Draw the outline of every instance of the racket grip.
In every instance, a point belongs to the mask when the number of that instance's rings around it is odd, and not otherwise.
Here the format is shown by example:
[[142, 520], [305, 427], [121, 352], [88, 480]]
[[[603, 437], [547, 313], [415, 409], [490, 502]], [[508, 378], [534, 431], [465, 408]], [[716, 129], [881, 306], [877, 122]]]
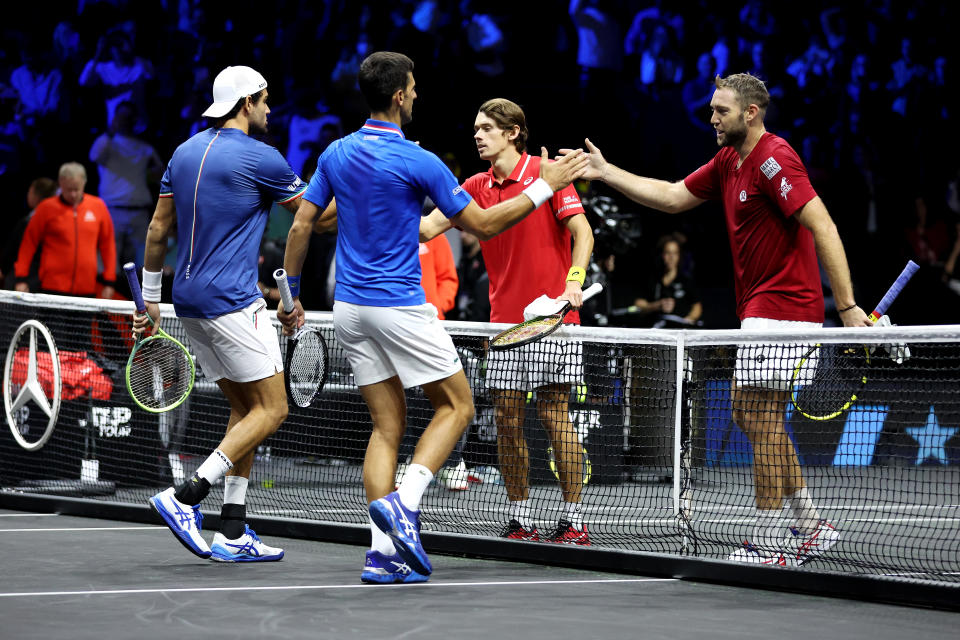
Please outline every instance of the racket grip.
[[584, 303], [588, 300], [598, 294], [603, 290], [603, 286], [600, 282], [595, 282], [582, 292]]
[[137, 312], [141, 314], [145, 312], [145, 305], [138, 276], [136, 270], [136, 266], [134, 262], [129, 262], [123, 265], [123, 269], [126, 275], [132, 296], [136, 306]]
[[287, 274], [284, 268], [280, 268], [275, 271], [273, 275], [276, 282], [285, 313], [290, 313], [295, 307], [293, 300], [292, 293], [287, 278]]
[[875, 323], [884, 315], [889, 307], [897, 297], [919, 268], [919, 267], [914, 261], [910, 260], [901, 273], [882, 298], [873, 312], [869, 315], [869, 319]]

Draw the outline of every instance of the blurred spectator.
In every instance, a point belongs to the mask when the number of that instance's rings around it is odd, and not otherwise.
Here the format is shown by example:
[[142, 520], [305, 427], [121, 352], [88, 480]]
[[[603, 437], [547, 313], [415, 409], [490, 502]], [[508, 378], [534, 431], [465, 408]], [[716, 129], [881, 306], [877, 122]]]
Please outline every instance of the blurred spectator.
[[134, 132], [141, 133], [146, 129], [146, 86], [155, 73], [151, 62], [134, 54], [132, 42], [128, 34], [119, 29], [112, 29], [99, 39], [95, 55], [86, 65], [80, 75], [79, 84], [85, 87], [98, 87], [102, 89], [106, 108], [106, 123], [113, 122], [116, 109], [121, 102], [130, 101], [136, 105], [139, 118], [134, 127]]
[[569, 13], [577, 29], [578, 43], [577, 61], [581, 71], [580, 87], [582, 96], [602, 90], [603, 84], [613, 79], [622, 66], [622, 38], [619, 25], [612, 11], [611, 3], [607, 3], [602, 0], [570, 0]]
[[18, 116], [22, 118], [27, 126], [34, 126], [42, 119], [56, 115], [60, 105], [60, 90], [63, 79], [60, 70], [56, 68], [50, 55], [36, 51], [31, 46], [20, 51], [23, 64], [12, 72], [10, 82], [19, 97]]
[[892, 77], [887, 84], [887, 88], [894, 98], [891, 107], [894, 112], [906, 117], [909, 109], [913, 109], [917, 107], [913, 102], [922, 100], [922, 93], [928, 86], [931, 75], [929, 69], [915, 61], [913, 40], [904, 37], [901, 41], [901, 57], [894, 62], [891, 67]]
[[322, 99], [314, 99], [311, 104], [305, 106], [290, 118], [288, 133], [289, 140], [286, 157], [295, 173], [302, 175], [308, 166], [316, 164], [317, 159], [330, 143], [342, 136], [342, 123], [339, 117], [331, 113]]
[[657, 242], [658, 256], [656, 277], [649, 282], [642, 297], [637, 298], [634, 304], [640, 312], [652, 314], [653, 326], [697, 325], [702, 315], [703, 310], [698, 291], [692, 278], [680, 271], [681, 259], [681, 242], [675, 235], [666, 235]]
[[433, 305], [437, 310], [438, 319], [444, 320], [447, 314], [454, 308], [455, 304], [459, 281], [449, 242], [445, 235], [441, 234], [427, 242], [419, 244], [419, 256], [421, 267], [421, 284], [424, 290], [427, 302]]
[[708, 51], [698, 56], [696, 69], [697, 75], [684, 83], [682, 91], [682, 100], [685, 107], [689, 122], [700, 130], [708, 131], [712, 129], [707, 118], [708, 108], [714, 89], [713, 82], [716, 65], [713, 57]]
[[[11, 234], [7, 237], [0, 255], [0, 283], [6, 290], [14, 287], [14, 268], [22, 238], [28, 223], [34, 214], [37, 206], [42, 200], [55, 196], [57, 192], [57, 185], [51, 178], [42, 177], [36, 179], [31, 183], [26, 196], [28, 212], [14, 224]], [[28, 286], [32, 289], [39, 289], [39, 281], [37, 277], [38, 260], [34, 259], [27, 277]]]
[[[60, 195], [42, 200], [27, 224], [15, 266], [16, 290], [24, 292], [30, 291], [27, 279], [36, 250], [41, 250], [39, 274], [41, 292], [92, 297], [99, 295], [109, 299], [113, 297], [116, 275], [116, 255], [113, 227], [107, 207], [100, 198], [84, 193], [87, 178], [84, 166], [74, 161], [61, 165], [58, 176]], [[103, 263], [103, 274], [98, 274], [97, 251]]]
[[458, 269], [459, 289], [457, 296], [457, 310], [459, 319], [468, 321], [483, 322], [489, 321], [490, 315], [489, 292], [489, 279], [487, 274], [479, 239], [471, 233], [465, 230], [460, 233], [462, 248]]
[[132, 261], [141, 267], [143, 263], [144, 244], [153, 208], [153, 198], [148, 186], [148, 181], [158, 182], [164, 168], [163, 162], [153, 147], [135, 136], [133, 131], [136, 120], [136, 107], [131, 101], [124, 101], [118, 105], [108, 131], [97, 138], [89, 152], [90, 160], [98, 165], [100, 181], [99, 194], [108, 207], [113, 222], [119, 265]]

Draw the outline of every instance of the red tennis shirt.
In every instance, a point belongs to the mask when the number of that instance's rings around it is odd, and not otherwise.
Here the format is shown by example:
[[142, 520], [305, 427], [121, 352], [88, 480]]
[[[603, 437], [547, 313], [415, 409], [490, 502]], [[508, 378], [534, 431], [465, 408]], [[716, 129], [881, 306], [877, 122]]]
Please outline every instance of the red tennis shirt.
[[[567, 274], [572, 264], [571, 234], [562, 220], [585, 212], [574, 187], [570, 184], [517, 224], [489, 240], [480, 243], [488, 274], [490, 287], [491, 322], [518, 323], [523, 321], [523, 309], [542, 294], [556, 299], [565, 292]], [[510, 176], [498, 184], [492, 169], [472, 176], [461, 185], [484, 209], [522, 193], [527, 186], [539, 177], [541, 158], [524, 152]], [[565, 316], [565, 323], [579, 324], [579, 313], [571, 312]]]
[[685, 178], [684, 182], [689, 191], [698, 198], [722, 201], [733, 260], [738, 317], [742, 320], [749, 317], [822, 323], [824, 316], [823, 295], [812, 233], [792, 216], [817, 195], [810, 183], [802, 161], [786, 141], [770, 133], [765, 133], [738, 169], [739, 156], [732, 147], [724, 147], [706, 164]]

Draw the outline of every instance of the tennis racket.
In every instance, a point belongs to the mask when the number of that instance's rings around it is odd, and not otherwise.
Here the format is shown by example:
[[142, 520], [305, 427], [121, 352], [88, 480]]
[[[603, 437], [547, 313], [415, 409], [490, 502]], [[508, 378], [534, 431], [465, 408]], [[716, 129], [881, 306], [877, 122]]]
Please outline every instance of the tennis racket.
[[[127, 389], [132, 399], [140, 408], [153, 413], [160, 413], [171, 410], [184, 402], [193, 388], [195, 377], [195, 365], [192, 357], [184, 345], [155, 325], [148, 315], [154, 333], [147, 338], [142, 334], [137, 335], [136, 342], [128, 358], [125, 375]], [[138, 313], [145, 314], [146, 310], [134, 262], [123, 266]]]
[[[792, 376], [792, 403], [797, 412], [810, 419], [821, 421], [836, 418], [852, 406], [867, 383], [867, 372], [871, 364], [870, 348], [866, 345], [818, 344], [810, 348], [797, 363]], [[907, 265], [868, 318], [875, 324], [884, 314], [919, 268], [912, 260]]]
[[[289, 398], [299, 407], [305, 408], [314, 404], [323, 388], [327, 379], [328, 369], [328, 352], [326, 343], [320, 331], [315, 328], [304, 325], [289, 339], [285, 359], [285, 381]], [[285, 269], [277, 269], [274, 274], [284, 309], [289, 311], [295, 308]]]
[[[549, 335], [558, 329], [563, 323], [564, 318], [568, 312], [572, 310], [572, 305], [568, 302], [557, 313], [536, 317], [513, 326], [499, 333], [493, 337], [490, 343], [490, 350], [505, 350], [517, 348], [539, 340]], [[585, 302], [603, 290], [603, 286], [599, 283], [595, 283], [583, 291], [583, 301]]]

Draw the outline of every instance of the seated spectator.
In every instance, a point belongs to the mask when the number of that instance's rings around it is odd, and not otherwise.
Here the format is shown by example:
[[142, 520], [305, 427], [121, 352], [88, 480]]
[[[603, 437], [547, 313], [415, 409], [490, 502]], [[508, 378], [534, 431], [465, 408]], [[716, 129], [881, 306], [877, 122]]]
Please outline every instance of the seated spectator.
[[147, 229], [153, 212], [153, 200], [147, 181], [158, 181], [164, 168], [163, 162], [153, 147], [136, 136], [133, 131], [136, 120], [136, 107], [131, 101], [124, 101], [118, 105], [108, 131], [97, 138], [90, 149], [89, 158], [98, 165], [100, 181], [99, 194], [108, 207], [113, 222], [119, 265], [133, 261], [140, 267], [143, 263], [143, 255]]
[[[113, 298], [117, 269], [113, 226], [107, 207], [100, 198], [84, 193], [87, 178], [84, 166], [73, 161], [61, 165], [58, 176], [60, 195], [42, 200], [27, 224], [15, 265], [16, 291], [30, 292], [27, 280], [35, 252], [41, 250], [39, 273], [41, 292], [77, 296]], [[98, 251], [103, 265], [103, 274], [98, 274]]]
[[634, 304], [640, 312], [656, 314], [654, 326], [681, 325], [694, 325], [698, 323], [703, 311], [698, 292], [692, 278], [680, 271], [681, 259], [681, 242], [675, 235], [668, 235], [661, 238], [657, 245], [659, 255], [657, 275], [648, 285], [642, 297], [636, 299]]

